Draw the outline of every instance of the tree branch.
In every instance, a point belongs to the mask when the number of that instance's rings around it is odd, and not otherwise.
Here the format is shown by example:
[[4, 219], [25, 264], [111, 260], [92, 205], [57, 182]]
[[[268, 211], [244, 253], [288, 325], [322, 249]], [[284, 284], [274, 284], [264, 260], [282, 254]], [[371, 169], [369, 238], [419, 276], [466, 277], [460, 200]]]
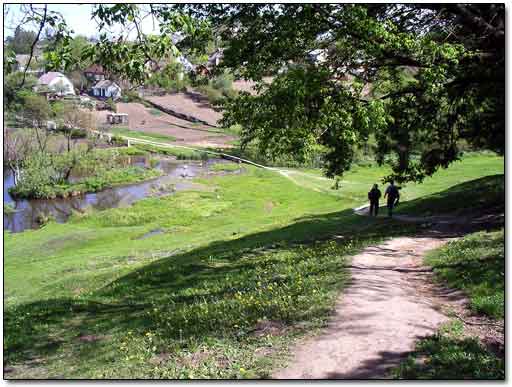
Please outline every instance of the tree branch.
[[[35, 47], [38, 41], [39, 41], [40, 35], [46, 23], [47, 11], [47, 4], [45, 4], [44, 7], [44, 12], [42, 17], [37, 35], [34, 41], [31, 46], [31, 49], [29, 59], [23, 73], [23, 77], [21, 83], [18, 87], [22, 88], [25, 82], [26, 78], [26, 74], [32, 60]], [[32, 5], [30, 5], [31, 10], [34, 12]]]

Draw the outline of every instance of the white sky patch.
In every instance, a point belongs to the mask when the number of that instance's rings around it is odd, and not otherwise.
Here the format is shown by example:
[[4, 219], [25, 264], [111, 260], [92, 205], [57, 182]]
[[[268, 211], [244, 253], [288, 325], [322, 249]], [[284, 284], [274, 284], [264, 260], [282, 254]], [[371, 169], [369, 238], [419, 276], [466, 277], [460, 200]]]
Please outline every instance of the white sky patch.
[[[68, 27], [74, 31], [74, 36], [81, 35], [88, 37], [99, 37], [100, 32], [97, 23], [92, 18], [93, 4], [48, 4], [48, 10], [58, 12], [62, 15]], [[21, 5], [17, 4], [4, 5], [4, 16], [5, 20], [4, 29], [4, 37], [13, 35], [15, 26], [19, 25], [22, 16]], [[147, 17], [141, 21], [141, 29], [144, 34], [159, 34], [159, 23], [151, 17]], [[27, 30], [37, 31], [39, 26], [34, 23], [24, 23], [21, 27]], [[120, 25], [109, 28], [113, 35], [118, 35], [122, 30]], [[136, 37], [136, 31], [132, 30], [129, 35], [130, 40]], [[34, 6], [40, 8], [44, 4], [34, 4]]]

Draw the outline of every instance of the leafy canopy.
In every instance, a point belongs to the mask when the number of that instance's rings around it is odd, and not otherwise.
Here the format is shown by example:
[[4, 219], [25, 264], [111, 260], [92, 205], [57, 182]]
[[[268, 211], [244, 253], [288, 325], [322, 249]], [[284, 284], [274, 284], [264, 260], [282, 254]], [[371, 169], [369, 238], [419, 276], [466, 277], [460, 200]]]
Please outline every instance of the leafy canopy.
[[[441, 167], [446, 167], [460, 156], [460, 142], [504, 153], [505, 52], [504, 41], [504, 4], [242, 4], [207, 4], [149, 5], [116, 4], [95, 6], [92, 17], [98, 24], [100, 33], [98, 41], [84, 48], [80, 60], [103, 65], [108, 72], [124, 77], [134, 83], [143, 83], [148, 77], [148, 63], [162, 57], [177, 56], [183, 50], [188, 50], [198, 57], [213, 37], [224, 45], [223, 67], [237, 76], [260, 81], [265, 75], [275, 78], [269, 86], [261, 82], [258, 95], [241, 94], [225, 105], [224, 125], [243, 125], [242, 144], [257, 143], [262, 153], [277, 156], [286, 153], [302, 159], [318, 144], [326, 149], [325, 168], [328, 175], [340, 175], [350, 167], [355, 148], [365, 143], [371, 134], [377, 139], [377, 161], [391, 163], [393, 173], [388, 178], [420, 181]], [[54, 69], [65, 69], [77, 61], [72, 54], [70, 31], [63, 21], [50, 14], [49, 24], [56, 30], [55, 37], [60, 44], [47, 60]], [[161, 34], [148, 36], [141, 31], [140, 23], [147, 16], [158, 21]], [[124, 33], [113, 35], [105, 31], [115, 24], [121, 25], [125, 31], [135, 31], [135, 39]], [[173, 39], [178, 32], [186, 39]], [[44, 22], [42, 15], [34, 19]]]
[[476, 147], [490, 149], [500, 153], [504, 152], [504, 6], [499, 4], [446, 5], [440, 4], [402, 4], [380, 5], [308, 4], [293, 5], [257, 4], [249, 6], [215, 4], [184, 7], [194, 16], [208, 18], [226, 43], [224, 66], [236, 70], [240, 76], [257, 80], [268, 74], [277, 77], [269, 87], [262, 87], [258, 96], [243, 96], [227, 105], [225, 125], [240, 123], [244, 126], [243, 144], [257, 140], [261, 152], [276, 154], [287, 152], [303, 157], [315, 142], [327, 147], [326, 168], [329, 175], [341, 174], [350, 167], [354, 147], [367, 141], [369, 133], [374, 133], [378, 144], [377, 161], [391, 163], [394, 172], [389, 178], [420, 181], [441, 167], [446, 167], [460, 156], [460, 141], [464, 140]]

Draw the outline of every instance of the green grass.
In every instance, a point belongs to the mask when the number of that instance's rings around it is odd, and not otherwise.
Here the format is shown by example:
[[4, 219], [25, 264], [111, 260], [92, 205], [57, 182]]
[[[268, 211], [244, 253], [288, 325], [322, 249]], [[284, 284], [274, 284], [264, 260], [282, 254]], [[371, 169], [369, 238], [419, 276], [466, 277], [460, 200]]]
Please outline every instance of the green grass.
[[150, 108], [152, 109], [149, 109], [150, 114], [157, 116], [163, 115], [161, 114], [163, 113], [159, 110], [154, 108]]
[[149, 152], [145, 150], [138, 148], [134, 146], [127, 147], [123, 146], [124, 147], [119, 147], [102, 149], [98, 149], [95, 151], [100, 152], [109, 152], [114, 149], [118, 152], [119, 155], [128, 156], [141, 156], [148, 155]]
[[209, 158], [209, 155], [206, 153], [189, 149], [176, 147], [162, 147], [153, 145], [145, 144], [133, 144], [133, 148], [139, 149], [142, 151], [161, 154], [170, 156], [174, 156], [181, 160], [204, 160]]
[[211, 170], [219, 172], [224, 171], [231, 172], [240, 170], [241, 166], [237, 163], [218, 163], [211, 166]]
[[488, 350], [475, 338], [469, 338], [462, 335], [462, 324], [458, 321], [452, 321], [443, 327], [437, 334], [432, 337], [420, 340], [414, 352], [394, 372], [395, 378], [404, 379], [427, 379], [460, 380], [473, 379], [482, 380], [505, 379], [505, 366], [504, 361]]
[[[342, 190], [331, 192], [332, 181], [322, 180], [315, 170], [293, 175], [304, 187], [274, 172], [245, 166], [246, 173], [196, 179], [200, 183], [209, 187], [211, 192], [179, 192], [175, 195], [142, 200], [128, 207], [76, 215], [66, 224], [49, 223], [44, 228], [16, 234], [4, 233], [5, 259], [5, 323], [4, 355], [6, 363], [16, 369], [6, 377], [141, 378], [232, 378], [265, 377], [284, 360], [287, 349], [294, 339], [321, 327], [329, 316], [337, 295], [346, 284], [347, 272], [342, 266], [349, 261], [349, 256], [363, 247], [393, 236], [413, 234], [416, 226], [353, 215], [352, 208], [365, 201], [369, 184], [385, 174], [385, 170], [377, 168], [360, 168], [347, 175]], [[432, 180], [441, 191], [459, 182], [445, 178], [440, 182]], [[502, 167], [502, 159], [494, 157], [495, 175]], [[487, 170], [470, 172], [476, 177], [486, 175]], [[461, 163], [453, 167], [464, 173], [466, 166]], [[142, 238], [154, 229], [161, 232], [147, 238]], [[265, 324], [276, 329], [268, 331], [260, 329]], [[34, 358], [41, 360], [35, 365], [29, 362]], [[432, 186], [424, 185], [427, 195]]]
[[113, 134], [120, 135], [140, 139], [152, 141], [167, 142], [175, 142], [176, 138], [172, 136], [158, 133], [144, 132], [136, 130], [131, 130], [125, 127], [114, 127], [110, 130]]
[[[423, 183], [412, 183], [402, 184], [400, 203], [396, 212], [423, 215], [430, 215], [436, 213], [453, 212], [456, 208], [463, 209], [470, 209], [479, 203], [504, 204], [504, 168], [503, 159], [491, 154], [468, 153], [461, 161], [456, 161], [447, 169], [442, 169], [433, 176], [425, 179]], [[334, 181], [323, 177], [319, 169], [304, 168], [291, 170], [291, 177], [299, 183], [322, 192], [341, 197], [354, 196], [363, 200], [367, 200], [359, 194], [369, 192], [374, 183], [378, 184], [383, 193], [387, 185], [381, 184], [381, 179], [390, 173], [390, 169], [373, 165], [369, 167], [355, 165], [341, 179], [338, 190], [333, 190]], [[311, 179], [310, 175], [315, 175], [316, 179]], [[458, 202], [457, 198], [464, 198]], [[493, 177], [490, 175], [502, 175]]]
[[479, 232], [471, 234], [460, 240], [451, 242], [442, 248], [431, 252], [426, 259], [426, 263], [434, 268], [437, 278], [452, 288], [462, 289], [470, 298], [472, 309], [477, 313], [482, 313], [494, 318], [500, 319], [504, 317], [505, 270], [504, 251], [504, 229], [499, 231], [489, 232]]

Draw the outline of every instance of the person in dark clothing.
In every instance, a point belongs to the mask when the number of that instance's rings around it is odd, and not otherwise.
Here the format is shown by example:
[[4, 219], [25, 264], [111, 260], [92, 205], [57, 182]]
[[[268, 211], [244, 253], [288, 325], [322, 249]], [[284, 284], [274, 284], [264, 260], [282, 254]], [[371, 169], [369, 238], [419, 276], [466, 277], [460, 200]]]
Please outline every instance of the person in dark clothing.
[[378, 188], [378, 184], [374, 184], [372, 189], [368, 192], [368, 198], [370, 202], [370, 215], [378, 216], [379, 204], [379, 200], [381, 196], [381, 192]]
[[392, 218], [392, 211], [395, 205], [396, 206], [399, 202], [399, 197], [400, 197], [398, 188], [394, 185], [394, 181], [391, 181], [389, 186], [387, 188], [384, 195], [385, 199], [387, 195], [387, 200], [388, 216]]

